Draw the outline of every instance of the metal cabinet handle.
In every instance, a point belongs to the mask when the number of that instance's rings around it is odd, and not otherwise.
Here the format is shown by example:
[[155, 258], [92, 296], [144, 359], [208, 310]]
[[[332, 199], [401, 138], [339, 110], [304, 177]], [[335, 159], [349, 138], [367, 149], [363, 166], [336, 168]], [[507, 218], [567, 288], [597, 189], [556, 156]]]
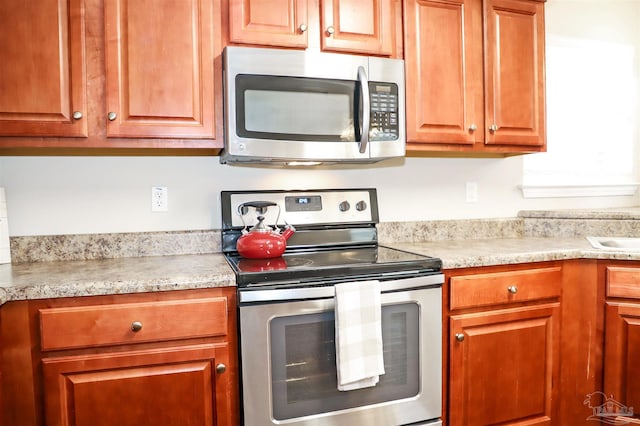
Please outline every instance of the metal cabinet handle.
[[82, 118], [83, 116], [82, 112], [78, 111], [74, 111], [72, 117], [73, 115], [73, 119], [78, 120]]
[[142, 329], [143, 325], [142, 323], [138, 321], [134, 321], [131, 325], [131, 330], [134, 332], [138, 332]]
[[329, 26], [328, 28], [327, 26], [326, 32], [329, 36], [334, 34], [335, 32], [335, 30], [333, 26]]
[[302, 33], [306, 32], [308, 28], [306, 24], [305, 25], [304, 23], [299, 25], [299, 31]]
[[513, 285], [507, 287], [508, 292], [512, 294], [516, 294], [518, 290], [517, 286]]
[[469, 131], [473, 132], [477, 130], [477, 125], [475, 124], [471, 124], [469, 127]]
[[364, 154], [367, 150], [367, 146], [369, 142], [370, 116], [370, 96], [368, 79], [365, 68], [363, 66], [359, 66], [357, 72], [357, 77], [360, 84], [360, 88], [362, 97], [362, 132], [359, 143], [359, 152]]
[[489, 128], [490, 131], [492, 132], [496, 132], [498, 130], [498, 126], [496, 124], [492, 124]]
[[108, 116], [109, 121], [113, 121], [117, 118], [117, 114], [114, 112], [109, 112], [107, 118]]
[[226, 370], [226, 365], [222, 363], [218, 363], [216, 367], [216, 372], [220, 374], [224, 373]]
[[462, 333], [457, 333], [456, 332], [455, 337], [458, 342], [460, 342], [464, 341], [465, 337], [466, 336]]

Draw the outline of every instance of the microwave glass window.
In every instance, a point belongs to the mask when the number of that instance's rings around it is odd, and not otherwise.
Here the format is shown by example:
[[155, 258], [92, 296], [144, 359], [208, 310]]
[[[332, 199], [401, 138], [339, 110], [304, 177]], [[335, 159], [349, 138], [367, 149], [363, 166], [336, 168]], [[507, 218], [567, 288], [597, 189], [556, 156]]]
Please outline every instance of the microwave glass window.
[[339, 135], [341, 140], [353, 140], [354, 134], [351, 99], [348, 95], [341, 93], [326, 93], [255, 90], [246, 90], [244, 94], [245, 108], [245, 127], [248, 132], [289, 134], [330, 135]]
[[236, 110], [236, 134], [241, 137], [255, 139], [294, 141], [321, 141], [350, 142], [356, 140], [356, 127], [359, 119], [353, 112], [358, 111], [359, 101], [357, 81], [295, 77], [255, 75], [237, 75], [235, 92]]

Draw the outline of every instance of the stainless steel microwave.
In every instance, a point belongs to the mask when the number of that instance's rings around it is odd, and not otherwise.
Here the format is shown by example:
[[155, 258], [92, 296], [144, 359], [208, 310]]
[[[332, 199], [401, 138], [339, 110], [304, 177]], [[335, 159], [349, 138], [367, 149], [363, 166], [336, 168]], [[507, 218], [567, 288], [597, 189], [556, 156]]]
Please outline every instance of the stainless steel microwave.
[[293, 163], [334, 162], [368, 163], [405, 155], [405, 106], [404, 61], [394, 59], [308, 51], [242, 47], [226, 47], [223, 55], [224, 75], [225, 140], [221, 163]]

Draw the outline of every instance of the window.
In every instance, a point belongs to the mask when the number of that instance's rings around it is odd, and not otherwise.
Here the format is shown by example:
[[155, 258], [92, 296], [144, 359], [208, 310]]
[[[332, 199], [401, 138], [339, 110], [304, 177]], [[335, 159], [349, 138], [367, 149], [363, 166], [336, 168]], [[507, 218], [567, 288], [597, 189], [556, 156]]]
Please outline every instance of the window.
[[[564, 7], [550, 9], [547, 16], [555, 12], [564, 16], [551, 18], [547, 27], [546, 46], [547, 152], [525, 156], [524, 163], [523, 191], [526, 197], [555, 196], [632, 195], [636, 191], [638, 152], [640, 141], [639, 86], [640, 68], [640, 32], [634, 26], [625, 29], [625, 17], [630, 13], [640, 16], [640, 7], [637, 2], [618, 1], [614, 2], [576, 2], [555, 0]], [[564, 21], [564, 25], [555, 32], [553, 26], [556, 21]], [[565, 25], [572, 16], [580, 16], [573, 25]], [[613, 5], [618, 13], [603, 13]], [[589, 25], [589, 16], [597, 20]], [[603, 14], [598, 14], [598, 8], [602, 9]], [[571, 7], [576, 14], [571, 16]]]

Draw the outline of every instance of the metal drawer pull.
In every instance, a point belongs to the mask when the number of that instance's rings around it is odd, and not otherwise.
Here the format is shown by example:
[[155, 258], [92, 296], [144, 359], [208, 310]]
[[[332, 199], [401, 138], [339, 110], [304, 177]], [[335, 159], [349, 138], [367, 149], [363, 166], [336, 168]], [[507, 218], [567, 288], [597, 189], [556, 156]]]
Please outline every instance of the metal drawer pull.
[[220, 374], [224, 373], [226, 370], [226, 365], [222, 363], [218, 364], [217, 364], [216, 368], [216, 372]]
[[516, 294], [518, 290], [517, 286], [515, 286], [511, 285], [513, 286], [508, 286], [507, 289], [509, 292], [509, 293]]
[[131, 329], [133, 332], [137, 332], [141, 330], [143, 325], [142, 323], [138, 321], [134, 321], [131, 325]]
[[463, 342], [465, 337], [463, 333], [457, 333], [456, 332], [455, 337], [458, 342]]

